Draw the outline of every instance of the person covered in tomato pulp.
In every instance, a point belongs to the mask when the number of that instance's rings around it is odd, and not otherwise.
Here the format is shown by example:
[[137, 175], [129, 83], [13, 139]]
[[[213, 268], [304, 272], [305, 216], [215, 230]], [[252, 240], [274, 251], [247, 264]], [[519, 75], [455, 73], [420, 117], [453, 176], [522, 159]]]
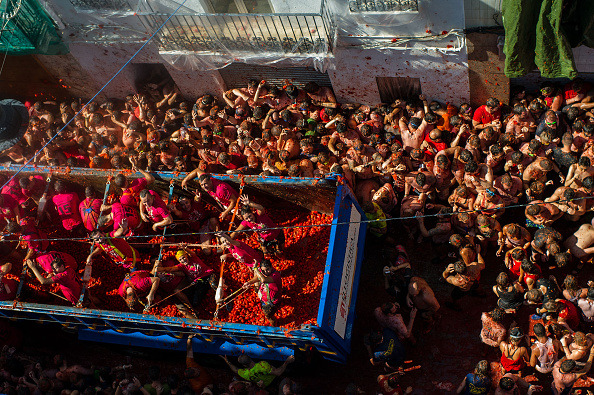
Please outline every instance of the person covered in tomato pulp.
[[253, 285], [257, 289], [257, 293], [260, 300], [263, 312], [271, 326], [276, 326], [276, 321], [273, 315], [278, 311], [282, 294], [282, 277], [280, 272], [273, 267], [272, 263], [268, 260], [264, 258], [254, 269], [254, 274], [253, 278], [243, 284], [243, 288], [248, 288]]

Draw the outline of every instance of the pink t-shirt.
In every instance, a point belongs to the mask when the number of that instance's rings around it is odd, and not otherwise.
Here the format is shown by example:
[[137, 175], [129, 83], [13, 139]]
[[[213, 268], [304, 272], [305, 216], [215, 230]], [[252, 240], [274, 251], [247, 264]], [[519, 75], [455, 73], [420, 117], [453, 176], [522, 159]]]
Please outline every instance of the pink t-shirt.
[[46, 273], [52, 273], [52, 263], [57, 257], [61, 258], [67, 268], [71, 268], [73, 271], [77, 269], [77, 264], [75, 258], [70, 255], [66, 253], [55, 251], [51, 251], [41, 255], [36, 258], [37, 263], [39, 264]]
[[128, 229], [132, 230], [138, 227], [140, 223], [140, 216], [136, 208], [131, 206], [125, 205], [121, 203], [114, 203], [111, 208], [114, 224], [113, 223], [114, 232], [120, 227], [121, 220], [127, 219], [128, 223]]
[[81, 293], [81, 284], [77, 281], [75, 272], [71, 267], [67, 267], [65, 271], [61, 273], [55, 274], [52, 278], [54, 282], [59, 285], [61, 290], [64, 295], [71, 303], [75, 304], [77, 303]]
[[126, 290], [128, 286], [131, 286], [139, 296], [141, 295], [148, 294], [152, 286], [151, 275], [150, 271], [144, 270], [139, 270], [128, 275], [121, 284], [118, 289], [118, 294], [123, 297], [127, 296], [126, 295]]
[[39, 175], [34, 176], [30, 176], [29, 178], [32, 182], [31, 181], [30, 189], [26, 190], [27, 189], [21, 189], [21, 193], [27, 198], [34, 196], [41, 196], [45, 190], [46, 182], [44, 178]]
[[67, 230], [71, 230], [82, 223], [82, 219], [78, 210], [79, 206], [79, 197], [74, 193], [65, 193], [52, 196], [52, 200], [62, 222], [62, 226]]
[[235, 259], [240, 262], [250, 267], [252, 267], [256, 264], [260, 262], [261, 258], [260, 254], [254, 249], [249, 246], [245, 243], [238, 240], [236, 241], [240, 244], [237, 246], [230, 245], [229, 251]]
[[199, 257], [195, 256], [196, 257], [189, 257], [189, 264], [187, 265], [179, 264], [180, 268], [189, 278], [193, 282], [197, 280], [208, 276], [213, 273], [213, 269], [206, 265]]
[[154, 198], [152, 206], [145, 205], [145, 209], [149, 218], [156, 223], [161, 221], [170, 216], [170, 213], [165, 203], [158, 194], [153, 191], [149, 191]]
[[279, 272], [275, 270], [270, 276], [273, 280], [273, 282], [266, 283], [262, 283], [259, 289], [258, 294], [261, 301], [265, 304], [277, 304], [279, 300], [279, 295], [282, 289], [282, 278]]
[[231, 202], [231, 198], [237, 198], [238, 194], [230, 185], [220, 180], [212, 179], [213, 189], [208, 192], [214, 199], [224, 207], [228, 208]]
[[10, 195], [13, 199], [17, 201], [18, 204], [20, 204], [27, 200], [27, 197], [22, 194], [20, 186], [18, 181], [16, 178], [12, 180], [1, 190], [2, 195], [3, 194]]
[[19, 222], [23, 230], [22, 232], [21, 239], [25, 244], [29, 248], [35, 252], [39, 253], [46, 250], [49, 246], [48, 235], [44, 232], [36, 228], [33, 223], [33, 219], [28, 218], [24, 218]]
[[137, 207], [139, 203], [139, 192], [146, 188], [148, 184], [145, 178], [140, 178], [134, 180], [130, 182], [127, 188], [123, 189], [123, 193], [121, 199], [120, 197], [120, 202], [125, 205]]
[[275, 228], [276, 224], [271, 220], [269, 216], [265, 213], [261, 215], [255, 213], [256, 221], [255, 223], [249, 222], [245, 220], [241, 221], [241, 225], [251, 229], [262, 229], [264, 230], [259, 232], [258, 233], [263, 240], [267, 241], [271, 241], [275, 240], [278, 236], [281, 230], [279, 229], [275, 229], [266, 231], [264, 229], [271, 228]]
[[92, 232], [96, 228], [97, 222], [100, 212], [102, 201], [99, 199], [87, 198], [81, 202], [79, 206], [79, 213], [81, 217], [84, 226], [88, 231]]

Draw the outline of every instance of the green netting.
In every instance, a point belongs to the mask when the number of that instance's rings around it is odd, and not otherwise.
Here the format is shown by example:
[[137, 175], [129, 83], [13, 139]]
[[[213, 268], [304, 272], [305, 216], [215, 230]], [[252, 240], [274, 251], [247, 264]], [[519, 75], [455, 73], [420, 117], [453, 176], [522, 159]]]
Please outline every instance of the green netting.
[[[21, 4], [13, 18], [7, 21], [4, 17], [0, 19], [0, 52], [3, 53], [7, 51], [9, 55], [44, 54], [51, 55], [68, 53], [68, 49], [59, 36], [53, 22], [42, 7], [37, 0], [22, 0]], [[0, 12], [4, 15], [9, 15], [18, 7], [19, 0], [0, 0]]]

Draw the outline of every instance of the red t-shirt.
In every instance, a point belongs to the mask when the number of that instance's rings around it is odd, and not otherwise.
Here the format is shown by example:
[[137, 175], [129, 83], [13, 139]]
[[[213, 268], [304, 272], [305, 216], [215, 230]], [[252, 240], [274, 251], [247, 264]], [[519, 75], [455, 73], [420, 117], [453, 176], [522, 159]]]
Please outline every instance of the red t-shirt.
[[52, 196], [52, 200], [62, 222], [62, 226], [67, 230], [71, 230], [82, 223], [82, 220], [79, 211], [79, 199], [76, 193], [65, 193]]
[[84, 226], [90, 233], [96, 228], [99, 215], [102, 203], [101, 199], [87, 198], [79, 204], [79, 213], [81, 217]]
[[99, 244], [103, 251], [117, 264], [121, 265], [125, 267], [129, 267], [133, 262], [135, 257], [137, 258], [139, 254], [128, 242], [123, 239], [117, 238], [112, 238], [114, 239], [109, 239], [104, 243]]
[[212, 190], [208, 192], [211, 196], [225, 208], [229, 207], [231, 201], [230, 199], [234, 197], [237, 198], [238, 194], [230, 185], [220, 180], [212, 179], [213, 186]]
[[35, 252], [39, 253], [46, 250], [49, 246], [48, 235], [44, 232], [37, 229], [33, 223], [33, 219], [29, 218], [24, 218], [19, 222], [23, 230], [21, 235], [21, 239], [25, 244], [29, 248]]
[[559, 318], [563, 318], [573, 330], [577, 330], [580, 322], [580, 318], [577, 309], [574, 304], [566, 300], [561, 300], [558, 302], [564, 305], [563, 309], [559, 313]]
[[145, 209], [147, 214], [151, 221], [156, 222], [154, 223], [160, 222], [171, 215], [165, 203], [157, 193], [153, 191], [148, 192], [154, 197], [152, 206], [145, 205]]
[[2, 187], [1, 193], [9, 195], [20, 204], [27, 200], [28, 198], [22, 194], [22, 192], [18, 181], [16, 178], [12, 180], [3, 188]]
[[144, 270], [139, 270], [127, 275], [123, 282], [120, 285], [118, 289], [118, 294], [123, 297], [127, 296], [126, 295], [126, 289], [131, 286], [139, 296], [143, 296], [149, 293], [152, 286], [151, 275], [150, 271]]
[[490, 114], [486, 109], [487, 105], [483, 105], [476, 109], [473, 116], [473, 120], [481, 124], [485, 124], [493, 122], [496, 119], [500, 120], [501, 116], [500, 109]]
[[250, 267], [252, 267], [260, 262], [261, 258], [260, 254], [254, 249], [249, 246], [245, 243], [238, 240], [236, 241], [240, 244], [237, 246], [230, 245], [229, 250], [233, 257], [240, 262]]
[[134, 180], [130, 182], [127, 188], [123, 189], [123, 193], [119, 201], [123, 204], [131, 206], [138, 207], [139, 201], [139, 194], [142, 190], [146, 188], [148, 184], [145, 178], [140, 178]]
[[571, 99], [575, 97], [579, 94], [586, 94], [590, 89], [591, 91], [591, 84], [587, 82], [584, 82], [584, 83], [581, 90], [577, 91], [573, 90], [572, 87], [572, 83], [570, 82], [565, 85], [563, 89], [564, 95], [564, 99], [566, 100]]
[[199, 257], [195, 256], [193, 257], [189, 257], [189, 264], [187, 265], [179, 264], [180, 268], [189, 278], [193, 282], [201, 278], [204, 278], [208, 276], [213, 273], [213, 269], [206, 265]]
[[428, 143], [429, 145], [435, 149], [435, 153], [430, 150], [426, 150], [425, 153], [429, 158], [433, 159], [437, 153], [448, 148], [448, 145], [442, 141], [443, 142], [436, 142], [430, 139], [430, 135], [428, 133], [425, 137], [424, 141]]
[[77, 268], [77, 263], [75, 258], [70, 255], [66, 253], [55, 251], [51, 251], [41, 255], [36, 258], [36, 262], [39, 264], [46, 273], [52, 273], [52, 262], [59, 256], [64, 263], [66, 267], [71, 268], [74, 272]]
[[61, 273], [55, 274], [52, 278], [54, 282], [59, 285], [61, 290], [64, 295], [71, 303], [75, 304], [77, 303], [81, 293], [81, 284], [77, 281], [75, 272], [71, 267], [67, 267], [65, 271]]
[[112, 217], [114, 222], [112, 235], [120, 226], [121, 220], [127, 219], [128, 223], [128, 229], [132, 230], [136, 229], [139, 225], [141, 220], [137, 209], [134, 207], [122, 204], [123, 203], [114, 203], [111, 207], [112, 213]]
[[256, 222], [254, 223], [243, 220], [240, 224], [251, 229], [262, 229], [262, 231], [257, 232], [261, 238], [266, 241], [272, 241], [276, 239], [279, 235], [281, 231], [280, 229], [268, 230], [264, 230], [268, 228], [273, 228], [278, 227], [266, 213], [260, 215], [255, 212]]

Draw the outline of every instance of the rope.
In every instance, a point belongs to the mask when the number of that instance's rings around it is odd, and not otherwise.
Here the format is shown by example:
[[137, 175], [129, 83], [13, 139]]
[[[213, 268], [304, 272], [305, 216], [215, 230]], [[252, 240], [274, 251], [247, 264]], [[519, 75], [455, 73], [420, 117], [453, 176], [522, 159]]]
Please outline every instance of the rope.
[[[487, 210], [475, 209], [477, 210], [470, 210], [454, 212], [443, 214], [425, 214], [417, 216], [394, 217], [390, 218], [371, 220], [366, 220], [342, 222], [311, 225], [298, 225], [275, 227], [269, 227], [265, 229], [266, 231], [275, 230], [306, 228], [328, 227], [353, 224], [382, 222], [389, 221], [408, 220], [412, 219], [449, 216], [457, 215], [463, 213], [476, 213]], [[189, 236], [210, 235], [225, 232], [223, 229], [218, 231], [175, 233], [169, 234], [166, 236]], [[29, 241], [89, 241], [88, 238], [80, 237], [82, 238], [60, 238], [32, 239]], [[543, 203], [527, 203], [525, 204], [519, 204], [487, 209], [488, 210], [503, 210], [530, 206], [531, 205], [538, 205]], [[594, 199], [594, 195], [570, 200], [560, 200], [553, 202], [544, 202], [547, 203], [559, 203], [590, 199]], [[124, 237], [112, 237], [115, 238], [152, 238], [156, 236], [152, 234], [150, 235], [135, 235]], [[244, 229], [237, 231], [237, 233], [256, 232], [262, 231], [264, 229]], [[12, 242], [15, 240], [10, 240], [0, 239], [0, 242]], [[17, 234], [8, 233], [3, 236], [8, 237]]]
[[29, 159], [13, 174], [7, 182], [2, 185], [1, 189], [7, 185], [28, 165], [57, 137], [63, 132], [74, 119], [83, 112], [86, 108], [125, 68], [144, 48], [165, 25], [181, 8], [187, 0], [183, 0], [182, 2], [174, 11], [144, 43], [108, 81], [103, 86], [68, 122], [52, 137]]

